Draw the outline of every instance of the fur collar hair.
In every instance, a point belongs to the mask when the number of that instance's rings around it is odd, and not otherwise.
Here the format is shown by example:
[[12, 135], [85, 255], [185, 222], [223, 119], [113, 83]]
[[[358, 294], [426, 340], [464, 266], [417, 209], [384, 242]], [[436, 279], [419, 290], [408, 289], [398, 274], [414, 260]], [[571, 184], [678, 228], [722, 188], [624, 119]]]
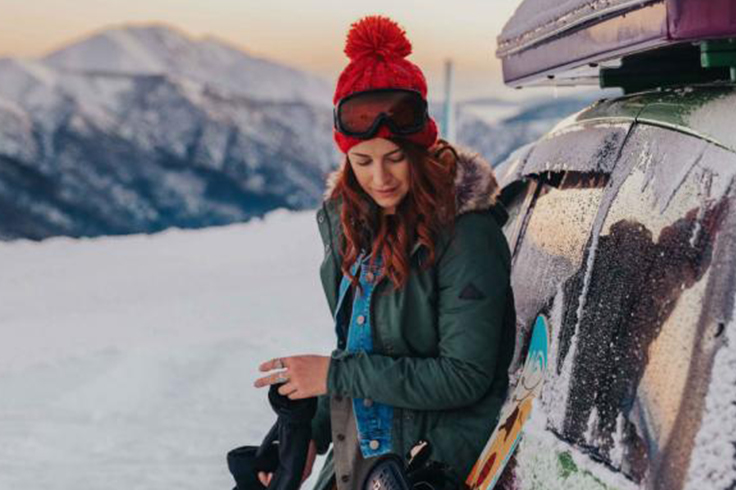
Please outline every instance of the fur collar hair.
[[[454, 146], [458, 155], [457, 170], [455, 179], [456, 201], [456, 216], [472, 211], [479, 211], [489, 209], [496, 205], [500, 189], [494, 172], [490, 164], [477, 153], [460, 147]], [[326, 190], [323, 197], [326, 201], [332, 193], [344, 170], [346, 164], [344, 160], [338, 169], [331, 172], [326, 178]]]

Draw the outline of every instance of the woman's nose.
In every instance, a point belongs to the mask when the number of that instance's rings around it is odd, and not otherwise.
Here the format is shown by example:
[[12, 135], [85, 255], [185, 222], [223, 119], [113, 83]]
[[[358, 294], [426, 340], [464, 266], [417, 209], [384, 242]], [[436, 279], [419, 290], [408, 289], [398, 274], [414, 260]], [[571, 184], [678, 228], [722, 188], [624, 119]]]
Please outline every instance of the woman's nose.
[[383, 164], [375, 165], [375, 169], [373, 177], [375, 186], [379, 188], [385, 187], [385, 184], [390, 182], [391, 178], [389, 174], [384, 167]]

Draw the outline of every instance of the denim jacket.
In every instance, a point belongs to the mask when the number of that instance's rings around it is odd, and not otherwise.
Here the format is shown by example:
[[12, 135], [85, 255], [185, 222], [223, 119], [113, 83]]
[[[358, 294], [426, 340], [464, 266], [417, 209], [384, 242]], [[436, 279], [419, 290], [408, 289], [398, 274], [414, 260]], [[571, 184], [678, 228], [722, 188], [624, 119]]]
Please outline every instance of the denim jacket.
[[[340, 343], [345, 343], [345, 333], [347, 329], [347, 352], [373, 352], [373, 332], [371, 314], [371, 303], [375, 284], [381, 268], [381, 256], [377, 257], [373, 265], [368, 264], [372, 254], [366, 255], [363, 251], [350, 270], [354, 276], [360, 268], [359, 280], [363, 290], [355, 288], [348, 328], [344, 326], [345, 300], [351, 285], [349, 277], [344, 275], [340, 285], [338, 301], [335, 316], [335, 326]], [[364, 458], [385, 454], [392, 450], [393, 406], [375, 402], [368, 398], [355, 398], [352, 400], [361, 451]]]

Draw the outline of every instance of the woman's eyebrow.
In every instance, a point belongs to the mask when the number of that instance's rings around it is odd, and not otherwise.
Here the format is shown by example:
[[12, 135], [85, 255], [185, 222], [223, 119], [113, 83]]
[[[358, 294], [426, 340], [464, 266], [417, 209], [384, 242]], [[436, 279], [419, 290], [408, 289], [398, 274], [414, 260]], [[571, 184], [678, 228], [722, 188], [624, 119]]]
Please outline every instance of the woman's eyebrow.
[[[385, 157], [401, 151], [401, 148], [397, 148], [397, 149], [391, 151], [383, 155]], [[371, 155], [363, 154], [355, 152], [353, 153], [355, 156], [371, 158]]]

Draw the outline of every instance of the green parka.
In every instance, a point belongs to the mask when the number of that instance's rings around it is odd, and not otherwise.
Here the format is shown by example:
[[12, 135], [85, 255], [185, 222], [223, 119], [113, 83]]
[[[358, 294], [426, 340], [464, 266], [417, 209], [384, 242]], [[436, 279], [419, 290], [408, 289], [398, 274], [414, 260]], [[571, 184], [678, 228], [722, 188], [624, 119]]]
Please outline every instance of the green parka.
[[[405, 458], [410, 448], [421, 438], [432, 444], [432, 459], [448, 464], [452, 475], [458, 482], [465, 479], [493, 430], [508, 387], [507, 370], [514, 351], [515, 315], [510, 281], [510, 251], [501, 227], [508, 217], [497, 197], [499, 188], [490, 165], [476, 154], [459, 149], [458, 172], [455, 180], [457, 212], [453, 233], [446, 233], [437, 239], [435, 265], [426, 270], [420, 268], [421, 261], [426, 260], [424, 247], [416, 243], [411, 254], [411, 270], [406, 287], [396, 291], [386, 278], [376, 285], [372, 302], [374, 353], [350, 353], [338, 348], [332, 352], [328, 373], [327, 394], [319, 397], [319, 408], [312, 427], [319, 454], [326, 454], [331, 442], [329, 396], [368, 398], [394, 407], [393, 432], [394, 451]], [[316, 215], [325, 253], [319, 272], [330, 310], [334, 317], [341, 277], [341, 259], [338, 249], [342, 232], [339, 199], [328, 198], [343, 168], [328, 176], [326, 197]], [[331, 450], [313, 488], [317, 490], [329, 490], [334, 473]]]

